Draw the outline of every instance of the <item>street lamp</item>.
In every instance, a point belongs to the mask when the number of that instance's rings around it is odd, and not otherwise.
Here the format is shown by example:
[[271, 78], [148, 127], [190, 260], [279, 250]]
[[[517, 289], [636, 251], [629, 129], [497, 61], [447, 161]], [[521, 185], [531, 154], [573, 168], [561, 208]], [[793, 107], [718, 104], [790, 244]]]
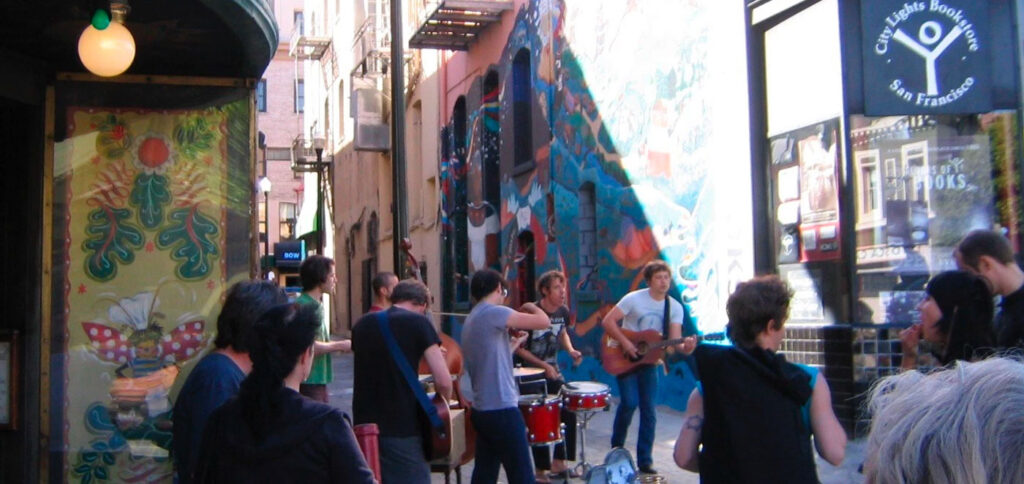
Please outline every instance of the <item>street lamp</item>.
[[[264, 220], [265, 224], [264, 241], [264, 258], [268, 258], [270, 254], [269, 225], [269, 194], [272, 188], [271, 180], [266, 176], [261, 176], [257, 183], [257, 187], [260, 193], [264, 194]], [[264, 270], [268, 270], [265, 267]]]
[[316, 254], [324, 254], [324, 198], [324, 171], [330, 169], [333, 158], [328, 154], [328, 160], [324, 162], [324, 149], [327, 145], [327, 140], [322, 132], [310, 130], [310, 144], [304, 146], [310, 146], [316, 154], [316, 162], [308, 162], [301, 158], [292, 163], [292, 170], [298, 172], [307, 172], [316, 171], [316, 212], [314, 222], [316, 226]]
[[324, 135], [320, 132], [313, 133], [312, 146], [316, 155], [317, 181], [317, 199], [316, 216], [317, 238], [318, 242], [317, 247], [317, 254], [323, 254], [325, 241], [324, 228], [324, 219], [323, 208], [324, 204], [323, 181], [323, 172], [325, 165], [322, 160], [322, 155], [325, 148], [326, 142]]

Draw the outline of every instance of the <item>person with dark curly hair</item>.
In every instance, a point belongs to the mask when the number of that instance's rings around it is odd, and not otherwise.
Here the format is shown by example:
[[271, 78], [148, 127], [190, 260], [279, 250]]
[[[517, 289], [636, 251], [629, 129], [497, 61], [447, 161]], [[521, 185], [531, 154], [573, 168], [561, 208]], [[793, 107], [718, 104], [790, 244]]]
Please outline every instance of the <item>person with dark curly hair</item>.
[[215, 411], [208, 421], [200, 447], [195, 481], [205, 483], [238, 482], [303, 482], [376, 483], [375, 479], [359, 447], [347, 417], [340, 410], [304, 397], [298, 393], [299, 385], [310, 373], [314, 358], [314, 341], [320, 326], [320, 318], [315, 307], [296, 304], [275, 306], [264, 314], [255, 325], [251, 349], [252, 371], [242, 383], [238, 396]]
[[217, 320], [217, 334], [214, 341], [215, 349], [201, 359], [189, 374], [176, 399], [173, 411], [173, 439], [174, 461], [179, 484], [191, 483], [203, 429], [211, 413], [229, 399], [237, 394], [241, 383], [252, 367], [249, 351], [249, 341], [253, 325], [263, 312], [276, 305], [286, 303], [287, 298], [282, 289], [267, 281], [246, 281], [235, 284], [230, 288]]
[[923, 340], [932, 344], [935, 349], [932, 353], [941, 365], [947, 365], [957, 360], [974, 361], [985, 357], [992, 353], [995, 345], [995, 338], [992, 326], [994, 308], [992, 296], [984, 279], [965, 271], [947, 271], [934, 276], [926, 286], [927, 298], [918, 305], [920, 322], [900, 332], [900, 336], [903, 355], [901, 369], [908, 370], [917, 368], [919, 342]]
[[336, 285], [335, 263], [333, 259], [319, 255], [312, 255], [303, 261], [300, 267], [300, 275], [303, 291], [295, 302], [316, 308], [321, 320], [321, 324], [314, 347], [316, 356], [311, 373], [300, 387], [300, 394], [323, 403], [329, 403], [327, 385], [333, 381], [333, 367], [331, 359], [331, 352], [351, 352], [351, 340], [331, 341], [330, 324], [324, 317], [322, 301], [324, 295], [333, 295]]
[[674, 460], [681, 468], [700, 473], [701, 482], [819, 483], [811, 445], [812, 440], [819, 454], [832, 465], [839, 465], [844, 457], [847, 438], [833, 411], [828, 383], [813, 367], [789, 363], [777, 352], [783, 340], [792, 294], [788, 285], [776, 275], [758, 277], [739, 284], [726, 303], [728, 319], [727, 334], [735, 346], [699, 345], [694, 353], [702, 380], [690, 396], [682, 428], [675, 445]]

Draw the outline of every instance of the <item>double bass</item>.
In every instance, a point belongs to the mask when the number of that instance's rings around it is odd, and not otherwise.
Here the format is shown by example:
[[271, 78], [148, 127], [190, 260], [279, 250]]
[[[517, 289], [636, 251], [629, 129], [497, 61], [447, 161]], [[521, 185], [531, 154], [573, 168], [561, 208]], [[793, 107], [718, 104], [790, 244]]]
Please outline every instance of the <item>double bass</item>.
[[[438, 331], [441, 342], [441, 348], [449, 371], [453, 378], [453, 397], [459, 402], [455, 408], [465, 409], [467, 423], [469, 412], [471, 411], [469, 403], [459, 389], [459, 378], [463, 372], [463, 354], [458, 343], [446, 333]], [[411, 241], [407, 238], [403, 238], [400, 247], [406, 257], [407, 271], [412, 278], [423, 282], [418, 262], [411, 252], [412, 246]], [[457, 459], [459, 465], [466, 464], [475, 457], [475, 432], [471, 425], [465, 425], [465, 452]], [[418, 374], [430, 374], [430, 369], [424, 358], [420, 360]]]

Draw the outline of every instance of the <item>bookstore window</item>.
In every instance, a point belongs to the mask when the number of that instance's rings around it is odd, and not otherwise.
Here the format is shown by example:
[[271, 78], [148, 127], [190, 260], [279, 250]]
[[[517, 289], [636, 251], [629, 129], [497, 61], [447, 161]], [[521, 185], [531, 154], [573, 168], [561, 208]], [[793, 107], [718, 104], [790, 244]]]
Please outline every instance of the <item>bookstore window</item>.
[[1016, 112], [1010, 111], [973, 115], [919, 115], [874, 117], [854, 116], [850, 118], [850, 137], [854, 164], [854, 185], [856, 190], [855, 283], [859, 322], [906, 324], [918, 321], [917, 306], [926, 296], [925, 285], [932, 275], [956, 268], [953, 252], [960, 239], [972, 229], [996, 229], [1005, 233], [1015, 248], [1020, 246], [1019, 176], [1016, 164], [1018, 157]]

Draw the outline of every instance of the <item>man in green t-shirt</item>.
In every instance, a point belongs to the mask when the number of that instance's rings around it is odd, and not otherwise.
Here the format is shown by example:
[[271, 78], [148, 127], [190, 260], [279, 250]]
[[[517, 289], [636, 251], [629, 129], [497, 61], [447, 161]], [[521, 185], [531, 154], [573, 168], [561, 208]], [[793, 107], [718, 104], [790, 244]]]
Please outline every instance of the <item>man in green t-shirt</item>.
[[304, 260], [300, 267], [300, 277], [304, 291], [295, 301], [301, 304], [316, 305], [321, 323], [320, 329], [314, 343], [314, 359], [309, 376], [300, 386], [300, 393], [308, 398], [329, 404], [327, 386], [333, 379], [333, 373], [330, 352], [351, 351], [351, 340], [331, 341], [328, 321], [324, 320], [321, 301], [324, 294], [333, 294], [336, 282], [335, 268], [333, 259], [319, 255], [313, 255]]

